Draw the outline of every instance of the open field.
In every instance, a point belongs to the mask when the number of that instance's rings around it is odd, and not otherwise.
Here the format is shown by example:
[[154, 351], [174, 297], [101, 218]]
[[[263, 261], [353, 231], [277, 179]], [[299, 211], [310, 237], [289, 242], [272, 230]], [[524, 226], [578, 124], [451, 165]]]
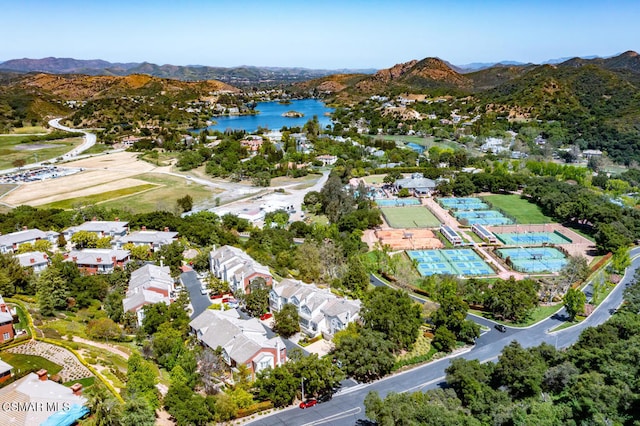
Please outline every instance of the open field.
[[13, 134], [32, 134], [41, 133], [43, 134], [48, 132], [48, 131], [45, 127], [39, 126], [23, 126], [25, 127], [13, 128], [12, 133]]
[[152, 184], [146, 184], [142, 185], [134, 186], [111, 191], [103, 192], [98, 194], [94, 194], [82, 197], [77, 197], [54, 202], [44, 206], [45, 207], [50, 208], [71, 209], [78, 205], [84, 205], [97, 204], [106, 201], [129, 196], [154, 189], [155, 189], [159, 186]]
[[374, 175], [366, 176], [362, 178], [365, 182], [366, 184], [373, 185], [378, 185], [383, 184], [383, 180], [386, 175], [380, 174], [376, 175]]
[[502, 210], [509, 216], [515, 219], [517, 224], [537, 224], [554, 223], [553, 219], [543, 214], [541, 210], [536, 204], [530, 203], [526, 200], [521, 198], [520, 195], [510, 194], [508, 195], [490, 195], [482, 197], [482, 199], [497, 208]]
[[10, 191], [16, 187], [18, 185], [8, 184], [0, 184], [0, 196]]
[[135, 212], [149, 212], [157, 209], [172, 210], [176, 200], [188, 194], [193, 197], [194, 203], [214, 196], [219, 190], [203, 186], [181, 177], [155, 172], [167, 172], [169, 167], [159, 168], [149, 163], [138, 160], [136, 153], [122, 152], [98, 156], [65, 163], [64, 166], [85, 169], [81, 173], [49, 180], [22, 184], [19, 188], [2, 198], [2, 202], [14, 206], [25, 204], [39, 206], [70, 208], [79, 203], [99, 203], [111, 207], [119, 207]]
[[426, 207], [420, 206], [408, 206], [404, 207], [398, 207], [380, 208], [383, 214], [387, 223], [394, 228], [435, 228], [440, 226], [440, 222], [438, 220]]
[[29, 136], [14, 135], [16, 136], [6, 136], [0, 137], [0, 170], [9, 169], [15, 167], [13, 163], [18, 160], [22, 160], [28, 163], [36, 162], [36, 156], [38, 161], [44, 161], [59, 157], [65, 153], [82, 144], [83, 139], [78, 137], [51, 141], [26, 142]]
[[213, 188], [203, 186], [176, 176], [151, 173], [136, 176], [141, 181], [157, 185], [157, 189], [149, 190], [133, 195], [100, 203], [105, 207], [126, 210], [136, 213], [145, 213], [160, 210], [172, 211], [175, 205], [176, 200], [183, 197], [188, 194], [192, 197], [195, 205], [202, 201], [215, 197], [220, 191]]

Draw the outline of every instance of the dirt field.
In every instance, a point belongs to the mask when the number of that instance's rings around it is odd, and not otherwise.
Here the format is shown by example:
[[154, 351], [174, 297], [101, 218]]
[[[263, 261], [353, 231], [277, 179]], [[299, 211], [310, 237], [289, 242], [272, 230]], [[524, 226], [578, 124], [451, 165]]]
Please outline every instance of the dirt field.
[[25, 183], [2, 199], [3, 203], [15, 206], [26, 204], [37, 206], [61, 200], [111, 191], [134, 186], [143, 185], [148, 183], [131, 177], [156, 170], [164, 170], [150, 164], [136, 159], [137, 154], [133, 153], [124, 152], [78, 160], [61, 165], [65, 167], [84, 168], [84, 171], [76, 174], [40, 182], [33, 182]]
[[427, 229], [387, 229], [383, 230], [376, 230], [375, 235], [381, 244], [387, 244], [394, 250], [434, 249], [437, 248], [443, 248], [444, 246], [440, 240], [436, 238], [433, 232]]

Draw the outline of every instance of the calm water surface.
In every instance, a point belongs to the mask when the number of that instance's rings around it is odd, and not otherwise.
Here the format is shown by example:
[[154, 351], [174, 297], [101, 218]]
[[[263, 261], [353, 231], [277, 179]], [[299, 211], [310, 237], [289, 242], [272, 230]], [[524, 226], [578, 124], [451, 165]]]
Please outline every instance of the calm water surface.
[[[306, 99], [302, 100], [295, 100], [288, 104], [281, 104], [277, 102], [259, 102], [255, 109], [261, 113], [255, 115], [235, 116], [224, 116], [211, 118], [218, 123], [206, 128], [212, 130], [224, 131], [228, 129], [239, 130], [244, 130], [248, 132], [254, 132], [260, 127], [272, 130], [278, 130], [285, 126], [288, 127], [301, 127], [308, 121], [312, 119], [314, 115], [317, 116], [322, 129], [332, 124], [330, 118], [324, 114], [333, 112], [333, 108], [326, 107], [323, 102], [313, 99]], [[303, 118], [293, 118], [283, 117], [282, 114], [289, 111], [296, 111], [304, 114]]]

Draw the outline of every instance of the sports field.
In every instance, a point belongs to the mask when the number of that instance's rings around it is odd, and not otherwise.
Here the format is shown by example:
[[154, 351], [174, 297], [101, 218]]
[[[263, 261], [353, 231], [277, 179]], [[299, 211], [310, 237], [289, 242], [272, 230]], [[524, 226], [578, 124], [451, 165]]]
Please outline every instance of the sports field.
[[538, 206], [523, 199], [518, 195], [510, 194], [508, 195], [490, 195], [482, 197], [484, 201], [503, 211], [509, 216], [515, 219], [517, 224], [539, 224], [552, 223], [555, 221], [543, 214], [541, 210]]
[[436, 228], [440, 226], [440, 222], [438, 220], [426, 207], [420, 206], [407, 206], [403, 207], [398, 207], [380, 208], [383, 214], [387, 223], [394, 228]]
[[19, 135], [0, 135], [0, 170], [16, 167], [15, 163], [22, 160], [26, 163], [33, 163], [37, 161], [46, 161], [60, 156], [78, 146], [82, 143], [83, 139], [79, 137], [47, 141], [29, 142], [29, 136]]

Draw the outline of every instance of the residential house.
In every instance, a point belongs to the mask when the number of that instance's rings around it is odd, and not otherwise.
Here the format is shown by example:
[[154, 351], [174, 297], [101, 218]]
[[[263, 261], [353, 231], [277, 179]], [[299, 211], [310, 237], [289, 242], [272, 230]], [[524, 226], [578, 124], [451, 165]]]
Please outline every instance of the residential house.
[[27, 243], [33, 244], [39, 240], [46, 240], [52, 243], [55, 243], [59, 234], [53, 231], [49, 231], [45, 232], [38, 229], [27, 229], [26, 227], [21, 231], [20, 231], [4, 235], [0, 235], [0, 253], [13, 253], [18, 249], [20, 245]]
[[263, 141], [262, 137], [258, 136], [253, 136], [251, 135], [240, 141], [241, 146], [245, 147], [251, 156], [255, 156], [259, 152], [261, 147], [262, 147]]
[[116, 267], [123, 268], [126, 263], [130, 260], [130, 253], [128, 250], [114, 249], [86, 249], [78, 251], [74, 250], [70, 252], [66, 261], [72, 261], [77, 264], [79, 268], [89, 275], [100, 274], [107, 274], [112, 272]]
[[11, 309], [5, 302], [1, 295], [0, 298], [0, 344], [2, 344], [11, 341], [15, 337], [14, 322], [15, 310], [11, 310]]
[[334, 155], [320, 155], [316, 157], [316, 160], [321, 161], [325, 167], [328, 166], [334, 165], [337, 161], [338, 157]]
[[76, 233], [80, 231], [86, 231], [94, 233], [100, 238], [106, 237], [110, 237], [114, 238], [121, 237], [127, 234], [128, 228], [127, 226], [128, 222], [112, 221], [103, 221], [93, 220], [84, 223], [78, 226], [71, 227], [63, 231], [63, 234], [67, 241]]
[[19, 403], [21, 407], [28, 407], [28, 409], [18, 409], [2, 410], [2, 416], [0, 416], [0, 425], [24, 426], [43, 425], [74, 424], [89, 413], [89, 409], [85, 406], [87, 399], [82, 396], [82, 384], [77, 383], [69, 387], [60, 384], [48, 379], [47, 370], [40, 370], [35, 373], [30, 373], [26, 376], [0, 389], [0, 407], [7, 407], [12, 403]]
[[145, 226], [143, 226], [140, 231], [136, 231], [124, 236], [118, 238], [114, 243], [117, 249], [121, 249], [126, 244], [131, 243], [137, 246], [148, 246], [150, 250], [154, 252], [159, 250], [162, 246], [170, 244], [177, 240], [178, 232], [173, 232], [169, 231], [169, 228], [165, 228], [164, 231], [147, 230]]
[[249, 294], [252, 282], [259, 278], [263, 278], [267, 286], [271, 286], [273, 281], [272, 275], [267, 267], [257, 262], [242, 250], [231, 246], [226, 245], [216, 249], [212, 250], [210, 254], [210, 262], [211, 272], [217, 277], [227, 282], [234, 293]]
[[269, 338], [266, 329], [257, 318], [241, 319], [238, 311], [233, 309], [224, 311], [206, 310], [190, 322], [191, 329], [201, 344], [214, 350], [221, 348], [223, 358], [230, 367], [235, 368], [241, 365], [245, 365], [253, 375], [265, 369], [283, 365], [287, 360], [286, 348], [283, 340], [277, 336]]
[[29, 252], [15, 255], [19, 262], [22, 267], [27, 268], [32, 268], [35, 273], [38, 273], [47, 268], [49, 264], [49, 259], [46, 253], [36, 251], [34, 252]]
[[413, 173], [410, 178], [405, 178], [396, 180], [394, 184], [396, 191], [406, 188], [415, 196], [428, 196], [434, 192], [437, 184], [434, 180], [426, 178], [425, 179], [421, 173]]
[[499, 138], [489, 137], [485, 141], [480, 148], [482, 152], [491, 152], [495, 154], [499, 154], [500, 153], [508, 150], [508, 147], [503, 146], [504, 142], [503, 139]]
[[582, 152], [583, 157], [586, 159], [596, 158], [600, 158], [603, 156], [603, 152], [601, 150], [593, 149], [587, 149]]
[[150, 304], [161, 303], [170, 304], [175, 291], [175, 283], [170, 274], [170, 268], [167, 266], [159, 266], [148, 264], [131, 273], [129, 284], [125, 299], [122, 300], [124, 312], [132, 312], [136, 313], [138, 325], [141, 325], [144, 317], [143, 306]]
[[275, 312], [280, 311], [285, 304], [294, 304], [298, 310], [300, 327], [303, 332], [312, 337], [322, 334], [326, 339], [331, 339], [336, 332], [345, 329], [349, 323], [358, 319], [361, 306], [360, 300], [350, 300], [336, 296], [328, 289], [321, 289], [312, 284], [306, 284], [297, 280], [285, 279], [273, 287], [270, 292], [269, 299], [270, 309]]
[[0, 384], [8, 380], [12, 377], [13, 377], [13, 366], [1, 360], [0, 361]]

